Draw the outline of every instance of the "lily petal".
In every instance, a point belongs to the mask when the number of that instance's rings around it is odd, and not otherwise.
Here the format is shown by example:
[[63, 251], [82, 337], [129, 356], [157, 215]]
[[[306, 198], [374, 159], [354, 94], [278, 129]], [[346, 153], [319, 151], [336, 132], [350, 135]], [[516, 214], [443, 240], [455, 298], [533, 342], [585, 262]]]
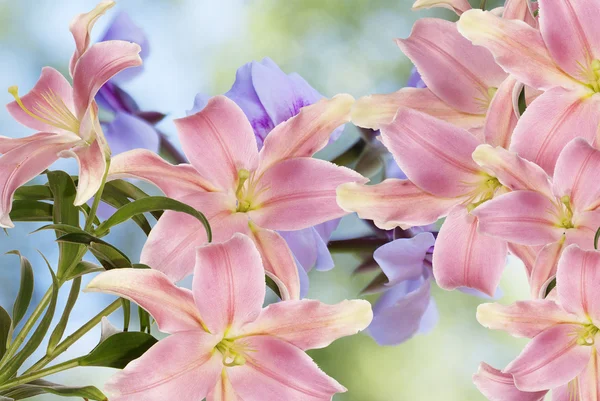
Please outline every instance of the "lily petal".
[[426, 255], [429, 250], [435, 243], [435, 239], [432, 233], [428, 232], [422, 232], [411, 238], [400, 238], [390, 242], [376, 249], [373, 255], [373, 257], [389, 280], [387, 285], [391, 286], [405, 280], [419, 278], [423, 273], [423, 264]]
[[283, 237], [274, 231], [260, 228], [253, 225], [251, 226], [252, 236], [256, 246], [260, 253], [264, 267], [265, 273], [277, 284], [281, 294], [282, 300], [295, 300], [300, 299], [300, 281], [298, 269], [292, 253]]
[[163, 273], [153, 269], [142, 269], [126, 268], [124, 269], [114, 269], [100, 274], [91, 281], [85, 290], [87, 292], [99, 292], [113, 294], [131, 300], [149, 312], [157, 322], [159, 330], [168, 333], [174, 333], [192, 330], [202, 330], [203, 325], [202, 318], [196, 308], [191, 290], [175, 286]]
[[499, 87], [491, 101], [485, 122], [484, 134], [486, 143], [493, 146], [498, 146], [507, 149], [510, 145], [513, 132], [518, 120], [515, 114], [512, 102], [513, 92], [515, 88], [520, 83], [512, 76], [508, 76]]
[[53, 135], [46, 133], [38, 134], [38, 136], [35, 141], [28, 142], [0, 156], [0, 227], [5, 228], [12, 228], [14, 226], [10, 219], [9, 214], [11, 210], [13, 201], [13, 195], [16, 189], [34, 178], [55, 162], [59, 157], [59, 153], [73, 146], [80, 139], [73, 135]]
[[217, 384], [213, 390], [207, 395], [206, 401], [244, 401], [238, 395], [232, 385], [228, 377], [226, 369], [222, 369], [221, 375]]
[[590, 62], [600, 56], [600, 27], [597, 22], [600, 17], [600, 10], [597, 3], [592, 0], [565, 0], [558, 3], [546, 0], [539, 0], [540, 12], [540, 31], [551, 55], [558, 65], [572, 76], [587, 81], [589, 72], [583, 69], [591, 69]]
[[501, 196], [485, 203], [474, 209], [471, 213], [479, 218], [479, 232], [524, 245], [544, 245], [555, 242], [562, 238], [565, 229], [558, 226], [556, 217], [553, 213], [556, 209], [556, 205], [547, 197], [539, 193], [531, 191], [515, 191]]
[[76, 198], [74, 202], [75, 206], [79, 206], [85, 203], [95, 195], [102, 183], [106, 168], [106, 156], [98, 141], [96, 140], [90, 145], [85, 145], [61, 153], [61, 157], [72, 157], [76, 158], [79, 165], [79, 177]]
[[[600, 121], [600, 96], [591, 96], [581, 91], [570, 91], [560, 88], [556, 88], [544, 93], [531, 104], [518, 122], [513, 135], [510, 149], [516, 152], [522, 157], [534, 162], [543, 168], [548, 174], [552, 175], [555, 169], [555, 165], [560, 153], [571, 140], [577, 137], [581, 137], [593, 143], [596, 138]], [[572, 128], [576, 126], [576, 131]]]
[[567, 383], [573, 379], [584, 370], [590, 358], [593, 347], [577, 345], [577, 333], [583, 327], [578, 324], [560, 324], [547, 329], [535, 337], [515, 360], [508, 365], [504, 372], [512, 374], [516, 385], [521, 391], [541, 391], [558, 387]]
[[197, 307], [206, 325], [211, 332], [221, 334], [228, 330], [235, 334], [247, 323], [254, 321], [260, 314], [265, 297], [264, 270], [260, 255], [258, 251], [250, 238], [241, 234], [236, 234], [229, 240], [221, 244], [213, 243], [196, 249], [196, 262], [194, 270], [193, 291]]
[[593, 210], [595, 211], [581, 212], [575, 214], [572, 221], [575, 228], [573, 228], [566, 230], [565, 241], [567, 245], [575, 244], [579, 246], [584, 250], [594, 250], [594, 243], [595, 235], [600, 225], [600, 210]]
[[482, 234], [477, 229], [477, 218], [469, 214], [465, 207], [457, 206], [450, 213], [443, 224], [436, 241], [433, 257], [434, 276], [440, 287], [449, 290], [464, 286], [476, 289], [492, 297], [494, 296], [506, 263], [507, 246], [505, 241]]
[[537, 89], [546, 90], [559, 86], [571, 89], [576, 88], [580, 84], [560, 69], [555, 63], [549, 53], [539, 31], [522, 21], [504, 19], [494, 15], [490, 12], [486, 12], [479, 10], [469, 10], [463, 14], [457, 24], [459, 32], [468, 39], [472, 41], [474, 45], [486, 47], [494, 56], [497, 63], [520, 81]]
[[465, 129], [482, 127], [486, 115], [465, 113], [453, 108], [437, 96], [428, 88], [403, 88], [398, 91], [390, 94], [378, 94], [363, 97], [357, 100], [352, 109], [352, 121], [356, 126], [378, 130], [382, 126], [392, 122], [399, 108], [406, 107], [425, 113]]
[[349, 212], [357, 212], [361, 219], [373, 220], [376, 226], [382, 229], [392, 229], [399, 226], [417, 226], [430, 224], [435, 222], [441, 217], [447, 215], [448, 211], [461, 202], [461, 199], [453, 198], [440, 198], [424, 191], [408, 180], [392, 179], [386, 179], [381, 183], [374, 185], [365, 185], [354, 183], [342, 184], [337, 190], [337, 200], [340, 207]]
[[327, 161], [305, 157], [280, 161], [264, 172], [255, 189], [257, 195], [251, 202], [251, 208], [248, 213], [251, 219], [259, 226], [275, 230], [294, 230], [303, 229], [330, 220], [344, 216], [348, 213], [338, 206], [336, 199], [336, 190], [339, 185], [350, 182], [365, 183], [367, 179], [350, 169], [336, 165]]
[[332, 99], [323, 99], [309, 106], [303, 107], [297, 115], [278, 125], [269, 133], [260, 152], [260, 164], [259, 171], [263, 172], [279, 162], [287, 159], [301, 157], [311, 157], [318, 151], [326, 146], [333, 131], [342, 124], [350, 121], [350, 110], [355, 101], [352, 96], [345, 94], [335, 95]]
[[581, 138], [576, 138], [567, 144], [558, 158], [553, 180], [554, 190], [558, 197], [568, 196], [573, 209], [581, 212], [591, 210], [596, 210], [600, 205], [600, 188], [597, 188], [597, 173], [600, 169], [600, 151], [592, 147], [588, 142]]
[[90, 41], [90, 37], [91, 31], [97, 20], [108, 10], [114, 6], [115, 2], [111, 0], [105, 0], [98, 3], [94, 9], [88, 12], [77, 15], [70, 23], [70, 30], [75, 41], [76, 48], [70, 62], [70, 69], [71, 75], [73, 75], [76, 63], [83, 54], [88, 48]]
[[565, 246], [565, 241], [561, 240], [544, 246], [537, 256], [531, 272], [530, 280], [530, 287], [532, 298], [544, 298], [546, 294], [542, 293], [551, 278], [556, 275], [558, 262]]
[[[578, 377], [577, 384], [578, 384], [579, 396], [581, 401], [596, 401], [600, 400], [600, 357], [596, 348], [594, 347], [591, 358], [586, 368]], [[598, 335], [595, 340], [598, 341]]]
[[128, 364], [125, 369], [112, 377], [105, 385], [105, 389], [111, 401], [134, 401], [142, 399], [146, 401], [162, 401], [167, 399], [188, 400], [202, 400], [214, 387], [217, 382], [223, 367], [221, 354], [217, 352], [211, 352], [220, 339], [202, 331], [190, 331], [174, 334], [160, 341], [138, 359]]
[[507, 0], [504, 5], [503, 16], [504, 19], [515, 19], [520, 20], [525, 22], [529, 25], [535, 28], [538, 26], [537, 20], [532, 13], [530, 5], [531, 0]]
[[512, 374], [503, 373], [496, 369], [485, 363], [481, 363], [477, 372], [473, 377], [474, 385], [491, 401], [543, 401], [547, 391], [531, 392], [524, 392], [519, 390], [515, 385]]
[[338, 338], [353, 335], [367, 327], [373, 318], [370, 304], [363, 300], [346, 300], [334, 305], [328, 305], [316, 300], [301, 300], [297, 301], [288, 301], [272, 304], [266, 307], [255, 321], [245, 326], [242, 332], [244, 336], [258, 336], [263, 335], [274, 336], [303, 350], [316, 349], [326, 347]]
[[449, 9], [453, 11], [458, 15], [460, 15], [467, 10], [471, 9], [471, 6], [467, 0], [416, 0], [412, 7], [413, 10], [428, 9], [428, 8], [441, 7]]
[[210, 99], [204, 109], [197, 113], [174, 121], [177, 128], [184, 152], [201, 177], [207, 180], [217, 187], [224, 190], [235, 190], [238, 183], [238, 174], [240, 170], [255, 171], [258, 161], [258, 152], [257, 145], [253, 130], [247, 118], [241, 109], [231, 100], [223, 96], [217, 96]]
[[141, 65], [142, 61], [139, 55], [141, 49], [139, 45], [127, 41], [114, 41], [102, 42], [94, 44], [81, 56], [74, 69], [73, 76], [73, 98], [76, 116], [79, 120], [83, 117], [98, 91], [108, 80], [124, 69]]
[[[57, 108], [64, 108], [70, 112], [74, 111], [73, 95], [73, 91], [70, 84], [62, 74], [53, 68], [49, 67], [44, 67], [37, 82], [30, 92], [20, 98], [24, 106], [33, 113], [41, 116], [45, 120], [50, 120], [54, 121], [59, 118], [54, 115]], [[35, 118], [23, 110], [15, 100], [6, 106], [8, 111], [15, 120], [24, 125], [37, 131], [55, 133], [59, 133], [64, 132], [64, 130]]]
[[172, 165], [156, 154], [146, 149], [137, 149], [119, 154], [112, 158], [108, 177], [108, 181], [112, 180], [126, 178], [134, 178], [143, 180], [151, 183], [158, 187], [166, 196], [178, 199], [191, 194], [208, 191], [217, 191], [216, 187], [201, 177], [195, 169], [189, 164]]
[[596, 289], [597, 284], [600, 279], [600, 253], [593, 251], [585, 251], [574, 245], [571, 245], [564, 250], [563, 255], [558, 264], [557, 277], [557, 285], [558, 297], [563, 308], [568, 311], [577, 315], [591, 319], [595, 325], [600, 325], [600, 295]]
[[256, 351], [246, 355], [246, 365], [226, 369], [233, 387], [241, 399], [246, 400], [277, 401], [283, 400], [290, 401], [330, 401], [334, 393], [345, 392], [345, 388], [321, 371], [309, 356], [295, 346], [279, 339], [269, 336], [253, 336], [241, 340], [246, 347]]
[[476, 114], [484, 114], [489, 104], [489, 88], [498, 88], [507, 75], [495, 62], [491, 54], [485, 49], [474, 46], [458, 32], [455, 23], [435, 18], [422, 18], [417, 21], [413, 27], [410, 37], [403, 40], [398, 38], [397, 43], [401, 49], [414, 63], [427, 86], [433, 93], [454, 108], [467, 113]]
[[523, 190], [536, 191], [550, 198], [554, 197], [549, 177], [543, 169], [536, 164], [522, 158], [514, 152], [511, 152], [501, 147], [493, 147], [487, 144], [478, 146], [472, 156], [474, 161], [490, 174], [495, 177], [505, 186], [514, 191]]
[[401, 169], [412, 182], [422, 189], [434, 195], [445, 197], [454, 197], [464, 195], [471, 190], [471, 184], [480, 179], [479, 173], [480, 169], [472, 159], [471, 155], [479, 143], [469, 132], [427, 115], [407, 108], [399, 109], [393, 122], [381, 128], [382, 141], [391, 153]]
[[545, 330], [556, 325], [566, 323], [578, 324], [578, 319], [576, 315], [570, 314], [552, 300], [540, 299], [528, 301], [519, 301], [511, 305], [507, 306], [495, 303], [488, 303], [479, 305], [477, 309], [477, 319], [481, 325], [489, 329], [505, 331], [515, 337], [522, 337], [533, 338]]
[[15, 138], [0, 136], [0, 155], [6, 153], [23, 145], [38, 141], [45, 138], [51, 137], [55, 137], [57, 135], [55, 133], [45, 132], [41, 132], [26, 137], [20, 138]]
[[528, 276], [530, 276], [538, 254], [542, 247], [536, 247], [517, 244], [513, 243], [509, 243], [508, 248], [511, 253], [517, 257], [524, 263]]

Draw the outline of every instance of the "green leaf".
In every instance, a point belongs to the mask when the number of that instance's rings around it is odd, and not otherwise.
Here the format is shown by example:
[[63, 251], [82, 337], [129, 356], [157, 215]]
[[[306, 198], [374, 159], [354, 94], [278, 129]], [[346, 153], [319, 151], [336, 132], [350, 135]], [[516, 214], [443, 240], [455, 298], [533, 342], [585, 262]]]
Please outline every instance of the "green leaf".
[[56, 240], [59, 242], [66, 242], [86, 245], [90, 251], [98, 260], [106, 270], [117, 268], [125, 268], [132, 267], [131, 261], [129, 259], [124, 253], [108, 243], [87, 233], [83, 232], [84, 233], [71, 233], [63, 235]]
[[[115, 191], [114, 193], [105, 191], [103, 191], [102, 197], [102, 201], [111, 206], [118, 209], [131, 202], [126, 196], [122, 194]], [[132, 217], [132, 220], [144, 231], [146, 235], [149, 235], [152, 227], [144, 215], [140, 214]]]
[[281, 300], [282, 298], [279, 287], [271, 277], [265, 275], [265, 282], [268, 288], [269, 288], [276, 294], [277, 298], [278, 296]]
[[44, 394], [52, 394], [64, 397], [79, 397], [90, 400], [101, 401], [107, 401], [108, 399], [100, 390], [93, 386], [77, 387], [64, 386], [44, 380], [36, 380], [26, 384], [17, 386], [5, 392], [5, 395], [13, 398], [10, 399], [19, 400], [24, 399]]
[[209, 243], [212, 239], [212, 235], [210, 225], [205, 216], [194, 208], [181, 202], [170, 198], [159, 196], [153, 196], [140, 199], [132, 202], [118, 209], [110, 218], [105, 221], [97, 228], [96, 233], [100, 237], [111, 228], [130, 219], [134, 216], [148, 212], [160, 210], [169, 210], [181, 212], [188, 214], [196, 218], [203, 224], [206, 231]]
[[[48, 184], [53, 194], [54, 198], [53, 220], [54, 224], [66, 225], [79, 228], [79, 208], [74, 206], [77, 190], [71, 176], [62, 171], [52, 171], [47, 173], [48, 179]], [[82, 245], [67, 243], [59, 243], [59, 259], [57, 273], [57, 277], [61, 280], [68, 270], [78, 263], [81, 258]], [[58, 237], [63, 233], [57, 230], [56, 235]]]
[[138, 306], [138, 312], [140, 328], [140, 332], [147, 332], [149, 335], [151, 332], [151, 328], [150, 317], [149, 313], [142, 308]]
[[13, 308], [13, 329], [16, 327], [25, 315], [29, 307], [34, 288], [34, 276], [32, 267], [28, 259], [22, 256], [19, 251], [14, 250], [7, 253], [16, 255], [20, 258], [21, 276], [19, 291], [16, 298]]
[[129, 300], [125, 299], [121, 299], [123, 312], [123, 319], [124, 317], [123, 325], [123, 331], [126, 332], [129, 330], [129, 327], [131, 319], [131, 303]]
[[76, 277], [72, 282], [71, 287], [67, 301], [63, 312], [60, 319], [52, 333], [49, 339], [47, 350], [48, 355], [54, 350], [61, 340], [64, 334], [64, 332], [74, 306], [77, 301], [79, 294], [81, 286], [81, 277]]
[[87, 232], [82, 229], [78, 227], [71, 226], [66, 224], [48, 224], [37, 229], [30, 233], [33, 234], [41, 231], [48, 230], [54, 230], [61, 234], [77, 233], [82, 234], [87, 234]]
[[[118, 196], [123, 196], [129, 199], [134, 200], [145, 198], [151, 196], [133, 184], [127, 181], [121, 180], [114, 180], [106, 183], [104, 193], [113, 194], [118, 194]], [[157, 221], [162, 215], [162, 211], [153, 211], [155, 212], [150, 212]]]
[[24, 186], [20, 187], [15, 191], [14, 196], [14, 200], [50, 200], [54, 199], [53, 193], [50, 188], [46, 185], [32, 185], [30, 186]]
[[527, 104], [525, 94], [525, 89], [524, 86], [519, 95], [518, 102], [519, 114], [521, 117], [527, 108]]
[[53, 205], [45, 202], [29, 200], [15, 200], [10, 213], [10, 217], [13, 222], [39, 222], [52, 221], [53, 215]]
[[10, 316], [4, 308], [0, 307], [0, 360], [4, 355], [7, 348], [8, 341], [12, 333], [12, 321]]
[[12, 398], [10, 398], [0, 395], [0, 401], [16, 401]]
[[140, 357], [151, 347], [158, 341], [149, 334], [138, 332], [123, 332], [114, 334], [102, 342], [87, 355], [80, 360], [80, 366], [112, 367], [113, 368], [122, 369], [130, 362]]
[[597, 250], [598, 250], [598, 244], [600, 237], [600, 227], [599, 227], [596, 232], [594, 238], [594, 249]]
[[68, 281], [82, 276], [88, 274], [92, 273], [106, 271], [103, 267], [87, 261], [82, 261], [75, 266], [69, 273], [69, 275], [64, 278]]

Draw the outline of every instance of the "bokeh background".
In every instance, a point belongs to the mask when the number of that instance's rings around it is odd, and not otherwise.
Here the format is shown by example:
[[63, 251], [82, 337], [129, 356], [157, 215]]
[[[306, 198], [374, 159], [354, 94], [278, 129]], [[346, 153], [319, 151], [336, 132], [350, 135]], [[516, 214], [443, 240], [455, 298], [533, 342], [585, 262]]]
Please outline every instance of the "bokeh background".
[[[407, 37], [415, 20], [424, 17], [455, 18], [449, 10], [411, 12], [411, 0], [152, 0], [122, 0], [117, 5], [145, 30], [150, 42], [150, 56], [147, 60], [144, 73], [125, 87], [145, 110], [158, 110], [169, 114], [159, 127], [177, 143], [172, 119], [183, 116], [191, 107], [196, 93], [220, 94], [228, 90], [240, 65], [269, 56], [287, 72], [297, 72], [327, 97], [343, 91], [357, 96], [395, 91], [404, 85], [412, 66], [392, 41], [397, 37]], [[336, 396], [335, 401], [460, 401], [485, 399], [472, 384], [471, 377], [482, 360], [502, 369], [517, 354], [525, 342], [483, 329], [475, 319], [475, 309], [483, 300], [457, 292], [446, 292], [435, 287], [433, 291], [441, 317], [435, 330], [395, 347], [381, 347], [365, 334], [339, 340], [327, 349], [310, 352], [321, 367], [349, 389], [348, 393]], [[94, 7], [96, 0], [0, 0], [0, 89], [18, 84], [24, 94], [35, 82], [42, 66], [49, 65], [65, 72], [74, 46], [67, 26], [74, 15]], [[58, 256], [52, 233], [28, 234], [40, 225], [20, 222], [7, 236], [0, 232], [0, 304], [10, 311], [18, 289], [18, 259], [3, 252], [17, 248], [33, 262], [36, 273], [35, 303], [49, 287], [49, 276], [37, 249], [55, 263]], [[335, 254], [336, 268], [329, 272], [311, 272], [310, 297], [333, 303], [348, 298], [355, 298], [369, 278], [350, 275], [360, 261], [351, 253]], [[503, 304], [527, 297], [527, 284], [520, 261], [510, 257], [502, 284]], [[135, 225], [128, 223], [115, 230], [108, 239], [137, 261], [145, 236]], [[97, 294], [81, 294], [68, 329], [76, 329], [111, 301], [111, 297]], [[93, 384], [100, 387], [112, 371], [98, 368], [81, 368], [50, 377], [52, 381], [75, 385]], [[5, 110], [0, 109], [0, 135], [21, 136], [31, 133], [13, 121]], [[58, 361], [75, 357], [88, 351], [98, 342], [99, 334], [98, 329], [88, 335]], [[338, 236], [348, 236], [361, 227], [350, 218], [343, 224]], [[99, 37], [115, 13], [115, 8], [97, 24], [93, 37]], [[356, 134], [350, 126], [338, 147], [351, 142]], [[72, 161], [60, 161], [55, 168], [73, 169]], [[8, 93], [0, 90], [0, 104], [12, 100]], [[54, 396], [39, 396], [37, 401], [59, 399]], [[110, 319], [117, 325], [122, 321], [118, 313]]]

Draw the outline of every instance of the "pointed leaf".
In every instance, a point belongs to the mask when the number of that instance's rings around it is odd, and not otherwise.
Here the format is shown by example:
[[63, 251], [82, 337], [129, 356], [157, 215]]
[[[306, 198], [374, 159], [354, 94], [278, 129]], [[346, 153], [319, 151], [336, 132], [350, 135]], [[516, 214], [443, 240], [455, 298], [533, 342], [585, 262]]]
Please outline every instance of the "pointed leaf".
[[65, 280], [71, 280], [84, 275], [92, 273], [106, 271], [103, 267], [87, 261], [82, 261], [75, 266], [69, 273]]
[[[75, 387], [59, 385], [45, 380], [36, 380], [26, 384], [17, 386], [5, 392], [5, 396], [13, 397], [9, 399], [20, 400], [25, 399], [44, 394], [52, 394], [64, 397], [79, 397], [90, 400], [101, 401], [109, 400], [100, 390], [93, 386]], [[0, 401], [2, 401], [1, 395], [0, 397]]]
[[16, 327], [25, 315], [30, 304], [34, 288], [34, 279], [33, 270], [29, 260], [21, 255], [19, 251], [14, 250], [7, 253], [16, 255], [20, 258], [21, 276], [19, 291], [13, 307], [13, 329]]
[[157, 341], [154, 337], [148, 334], [140, 332], [124, 332], [117, 333], [109, 337], [95, 348], [86, 356], [80, 360], [80, 366], [87, 366], [110, 367], [114, 368], [122, 369], [130, 362], [142, 356], [148, 349], [154, 345]]
[[140, 332], [147, 332], [149, 335], [151, 331], [150, 317], [149, 313], [142, 308], [138, 306], [138, 311], [140, 328]]
[[23, 186], [17, 189], [14, 194], [14, 200], [50, 200], [54, 199], [53, 194], [49, 186], [45, 185], [33, 185], [29, 186]]
[[77, 301], [79, 294], [81, 286], [81, 276], [72, 281], [71, 287], [67, 301], [65, 305], [64, 310], [58, 323], [52, 333], [49, 340], [47, 350], [48, 354], [54, 350], [61, 340], [64, 334], [69, 318], [74, 306]]
[[[126, 196], [122, 194], [115, 191], [111, 192], [103, 191], [102, 197], [102, 201], [107, 204], [117, 209], [118, 209], [131, 202]], [[148, 236], [151, 230], [151, 225], [143, 214], [132, 216], [132, 220], [144, 231]]]
[[53, 205], [45, 202], [30, 200], [15, 200], [10, 213], [10, 217], [13, 222], [17, 221], [24, 222], [41, 222], [52, 221], [53, 215]]
[[106, 270], [117, 268], [133, 267], [129, 259], [124, 253], [108, 243], [87, 233], [83, 232], [84, 233], [71, 233], [63, 235], [56, 240], [59, 242], [66, 242], [86, 245], [90, 251], [98, 260]]
[[129, 300], [125, 299], [121, 299], [123, 312], [123, 332], [125, 332], [129, 331], [129, 327], [131, 319], [131, 303]]
[[11, 335], [12, 331], [12, 321], [10, 316], [4, 308], [0, 307], [0, 359], [3, 357], [6, 351], [7, 347], [8, 340]]
[[[150, 196], [145, 192], [133, 184], [120, 179], [107, 182], [103, 193], [112, 194], [116, 194], [127, 198], [132, 200], [136, 200], [148, 197]], [[151, 213], [155, 219], [159, 219], [162, 215], [162, 211], [155, 211]]]

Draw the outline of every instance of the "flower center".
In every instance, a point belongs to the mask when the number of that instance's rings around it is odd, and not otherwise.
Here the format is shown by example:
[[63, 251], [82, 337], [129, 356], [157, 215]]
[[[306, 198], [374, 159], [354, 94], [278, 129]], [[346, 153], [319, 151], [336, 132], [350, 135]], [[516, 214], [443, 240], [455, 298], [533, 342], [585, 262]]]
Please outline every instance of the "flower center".
[[482, 173], [482, 179], [475, 185], [473, 190], [469, 193], [469, 197], [467, 203], [467, 208], [469, 212], [476, 208], [476, 207], [493, 198], [497, 190], [503, 186], [498, 179], [486, 173]]
[[593, 346], [595, 343], [595, 336], [600, 330], [599, 328], [592, 324], [586, 324], [583, 329], [578, 333], [577, 344], [583, 346]]
[[597, 93], [600, 92], [600, 60], [596, 59], [591, 62], [589, 69], [586, 74], [588, 78], [589, 85], [592, 90]]
[[560, 208], [560, 218], [559, 216], [560, 222], [559, 227], [566, 229], [570, 229], [575, 227], [572, 221], [573, 217], [573, 211], [570, 202], [570, 198], [567, 194], [560, 199], [561, 203]]
[[28, 109], [23, 103], [18, 94], [18, 86], [12, 86], [7, 90], [14, 98], [17, 103], [23, 111], [33, 118], [45, 124], [61, 129], [72, 132], [79, 136], [80, 122], [78, 120], [60, 97], [50, 89], [46, 92], [39, 94], [45, 102], [38, 102], [34, 105], [32, 110]]
[[245, 169], [241, 169], [238, 173], [238, 183], [236, 191], [237, 205], [237, 212], [244, 213], [250, 211], [252, 206], [251, 201], [251, 197], [253, 190], [252, 180], [250, 179], [251, 173]]
[[221, 353], [223, 357], [223, 364], [228, 367], [242, 366], [246, 363], [246, 359], [244, 353], [248, 350], [244, 344], [236, 344], [234, 340], [224, 339], [214, 347], [215, 349]]

